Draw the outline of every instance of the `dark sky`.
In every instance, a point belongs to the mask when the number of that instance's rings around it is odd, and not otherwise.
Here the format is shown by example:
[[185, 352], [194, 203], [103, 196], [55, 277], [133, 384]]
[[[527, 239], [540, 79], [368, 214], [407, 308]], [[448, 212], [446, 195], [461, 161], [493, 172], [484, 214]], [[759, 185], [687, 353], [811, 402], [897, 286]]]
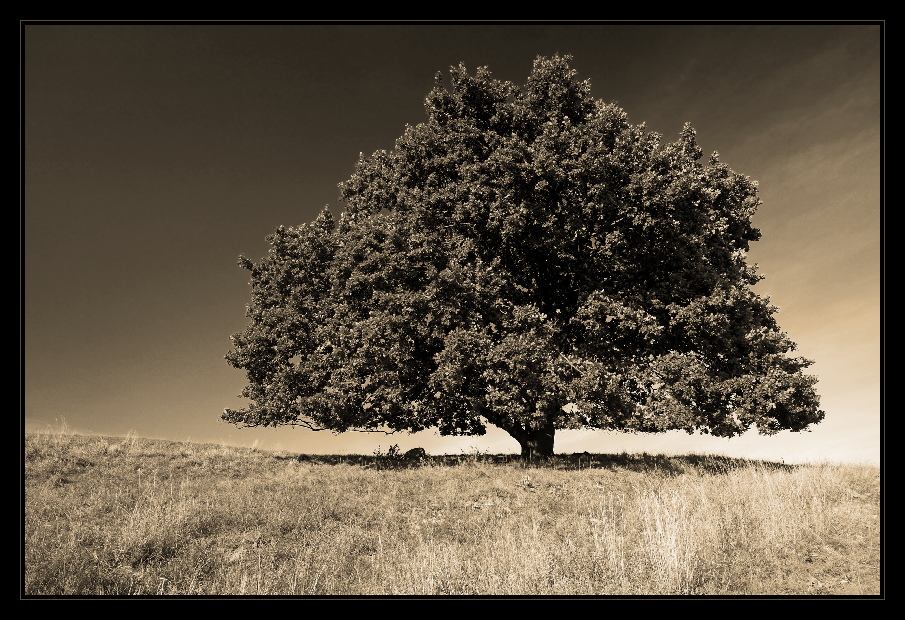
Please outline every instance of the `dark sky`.
[[496, 77], [523, 85], [537, 55], [571, 54], [580, 78], [591, 79], [593, 96], [623, 106], [630, 119], [674, 141], [686, 120], [693, 124], [705, 154], [718, 150], [724, 163], [759, 182], [763, 204], [753, 223], [764, 233], [748, 257], [767, 278], [756, 289], [780, 307], [779, 323], [811, 360], [827, 419], [811, 433], [719, 440], [682, 435], [636, 436], [597, 432], [559, 433], [556, 451], [706, 451], [771, 459], [880, 460], [880, 307], [882, 35], [881, 24], [533, 24], [529, 25], [371, 24], [25, 24], [22, 28], [23, 105], [24, 415], [28, 430], [58, 428], [62, 423], [81, 432], [217, 442], [312, 452], [372, 452], [378, 445], [425, 446], [429, 452], [516, 451], [517, 443], [504, 434], [446, 440], [428, 432], [414, 436], [310, 433], [295, 429], [241, 430], [219, 421], [222, 409], [240, 407], [244, 376], [224, 361], [231, 334], [244, 329], [249, 275], [235, 264], [240, 253], [256, 261], [268, 250], [265, 238], [276, 226], [307, 223], [328, 203], [338, 214], [337, 184], [349, 177], [359, 153], [391, 148], [406, 126], [425, 121], [423, 102], [438, 72], [463, 62], [470, 71], [486, 65]]

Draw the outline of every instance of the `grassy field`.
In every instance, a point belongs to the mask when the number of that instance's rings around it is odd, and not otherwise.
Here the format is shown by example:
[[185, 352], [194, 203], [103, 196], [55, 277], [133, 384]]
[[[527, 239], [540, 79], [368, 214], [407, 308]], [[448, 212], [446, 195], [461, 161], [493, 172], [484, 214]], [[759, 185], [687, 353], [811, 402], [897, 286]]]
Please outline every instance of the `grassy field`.
[[558, 456], [548, 464], [528, 467], [480, 452], [401, 463], [392, 450], [367, 456], [309, 456], [215, 445], [55, 433], [26, 435], [24, 471], [23, 596], [238, 595], [509, 595], [653, 595], [810, 595], [881, 596], [880, 470], [873, 466], [828, 464], [788, 465], [705, 456], [599, 455]]

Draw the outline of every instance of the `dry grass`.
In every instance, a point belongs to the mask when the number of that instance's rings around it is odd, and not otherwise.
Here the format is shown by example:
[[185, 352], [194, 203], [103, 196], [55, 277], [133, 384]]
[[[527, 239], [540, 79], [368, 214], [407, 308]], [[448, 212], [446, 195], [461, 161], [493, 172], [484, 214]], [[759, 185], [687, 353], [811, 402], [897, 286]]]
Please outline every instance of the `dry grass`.
[[311, 457], [300, 462], [294, 455], [212, 445], [70, 435], [64, 432], [27, 435], [25, 446], [24, 596], [232, 595], [722, 595], [820, 595], [881, 596], [879, 468], [829, 464], [796, 466], [699, 456], [607, 455], [558, 457], [551, 464], [528, 468], [483, 454], [431, 458], [415, 464], [400, 462], [386, 454], [363, 457]]

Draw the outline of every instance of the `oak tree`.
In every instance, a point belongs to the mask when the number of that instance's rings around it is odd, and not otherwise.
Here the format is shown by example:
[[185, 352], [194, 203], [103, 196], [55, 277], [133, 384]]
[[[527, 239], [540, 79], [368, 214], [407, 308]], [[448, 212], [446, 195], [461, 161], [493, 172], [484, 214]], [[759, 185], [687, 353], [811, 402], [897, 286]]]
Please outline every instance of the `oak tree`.
[[227, 362], [247, 373], [248, 408], [224, 411], [223, 420], [242, 426], [294, 425], [328, 430], [417, 431], [434, 428], [442, 435], [483, 434], [489, 423], [517, 439], [524, 457], [552, 456], [556, 429], [612, 429], [630, 432], [661, 432], [675, 429], [731, 437], [754, 427], [764, 434], [803, 430], [823, 419], [813, 377], [802, 373], [812, 362], [792, 355], [796, 345], [777, 327], [775, 307], [751, 289], [762, 277], [745, 260], [750, 243], [761, 237], [750, 221], [760, 203], [755, 182], [730, 170], [715, 152], [705, 164], [692, 127], [687, 123], [673, 142], [630, 122], [622, 108], [591, 97], [590, 82], [578, 80], [568, 57], [537, 58], [524, 87], [495, 79], [485, 67], [469, 75], [464, 66], [451, 68], [448, 88], [440, 73], [426, 100], [427, 121], [407, 128], [391, 149], [360, 157], [352, 177], [339, 186], [344, 211], [336, 220], [327, 208], [312, 223], [275, 229], [268, 254], [256, 264], [242, 256], [239, 263], [251, 271], [250, 324], [233, 338]]

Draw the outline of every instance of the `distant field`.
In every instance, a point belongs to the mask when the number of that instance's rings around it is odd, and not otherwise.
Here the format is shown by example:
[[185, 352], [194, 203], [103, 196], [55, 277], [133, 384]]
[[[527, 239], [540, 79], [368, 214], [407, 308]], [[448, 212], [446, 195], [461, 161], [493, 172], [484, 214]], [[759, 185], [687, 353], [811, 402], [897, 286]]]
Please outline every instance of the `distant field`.
[[530, 467], [481, 453], [403, 461], [392, 452], [365, 456], [307, 456], [216, 445], [77, 435], [60, 432], [25, 436], [24, 596], [237, 595], [746, 595], [881, 595], [880, 472], [876, 466], [825, 464], [792, 465], [703, 456], [603, 455], [558, 456], [550, 463]]

